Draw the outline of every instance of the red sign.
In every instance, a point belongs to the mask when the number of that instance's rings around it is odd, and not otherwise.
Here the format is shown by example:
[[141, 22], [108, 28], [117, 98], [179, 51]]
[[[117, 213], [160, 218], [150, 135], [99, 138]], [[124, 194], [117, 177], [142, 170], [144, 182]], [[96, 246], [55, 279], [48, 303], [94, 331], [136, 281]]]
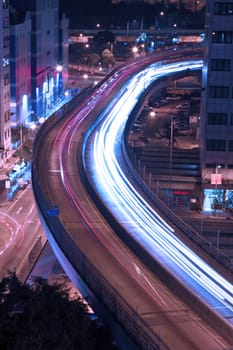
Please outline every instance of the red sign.
[[180, 196], [184, 195], [188, 195], [191, 193], [189, 191], [181, 190], [173, 190], [173, 195], [182, 195]]
[[222, 174], [213, 173], [212, 175], [211, 173], [211, 184], [216, 185], [221, 185], [222, 183]]

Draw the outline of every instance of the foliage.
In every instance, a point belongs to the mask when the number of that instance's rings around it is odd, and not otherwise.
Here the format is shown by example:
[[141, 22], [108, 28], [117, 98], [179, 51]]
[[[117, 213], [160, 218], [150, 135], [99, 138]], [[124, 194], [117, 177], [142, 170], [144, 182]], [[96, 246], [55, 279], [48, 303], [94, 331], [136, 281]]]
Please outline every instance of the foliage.
[[98, 65], [100, 61], [100, 57], [99, 55], [95, 53], [92, 53], [88, 55], [87, 58], [87, 63], [88, 65], [94, 67], [92, 66], [96, 66]]
[[47, 280], [40, 277], [33, 278], [32, 284], [22, 284], [14, 273], [11, 273], [0, 282], [0, 349], [9, 350], [23, 350], [27, 349], [40, 350], [52, 349], [61, 350], [78, 350], [113, 349], [111, 333], [104, 326], [100, 326], [88, 317], [87, 306], [80, 297], [70, 298], [70, 290], [65, 283], [55, 283], [50, 285]]
[[107, 49], [103, 50], [103, 51], [101, 55], [101, 62], [103, 67], [105, 67], [114, 66], [115, 64], [115, 58], [111, 51]]

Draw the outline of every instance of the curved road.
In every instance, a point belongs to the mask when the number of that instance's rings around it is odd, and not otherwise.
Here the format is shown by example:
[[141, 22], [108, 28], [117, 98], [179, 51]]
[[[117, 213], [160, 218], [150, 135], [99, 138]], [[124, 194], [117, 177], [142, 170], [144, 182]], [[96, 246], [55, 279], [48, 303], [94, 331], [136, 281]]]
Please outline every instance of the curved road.
[[[142, 69], [136, 61], [128, 67], [123, 68], [95, 89], [91, 96], [84, 96], [73, 113], [59, 123], [43, 136], [42, 133], [38, 136], [34, 154], [33, 179], [35, 195], [41, 212], [45, 212], [38, 188], [43, 189], [42, 194], [46, 197], [50, 207], [58, 204], [60, 212], [59, 219], [72, 241], [85, 255], [86, 259], [94, 265], [104, 277], [135, 312], [141, 323], [138, 339], [142, 329], [150, 329], [144, 333], [155, 334], [154, 342], [157, 347], [163, 341], [173, 349], [223, 349], [230, 345], [214, 331], [209, 328], [189, 307], [181, 302], [156, 276], [122, 241], [114, 231], [100, 211], [96, 206], [83, 183], [87, 181], [81, 168], [76, 165], [82, 150], [86, 160], [84, 165], [90, 175], [88, 180], [94, 184], [96, 193], [119, 222], [130, 232], [129, 227], [141, 245], [146, 245], [151, 255], [155, 253], [157, 261], [162, 259], [162, 264], [168, 264], [167, 270], [173, 269], [172, 274], [176, 274], [185, 284], [189, 278], [191, 285], [201, 293], [203, 298], [209, 299], [210, 289], [203, 291], [197, 278], [196, 266], [200, 265], [200, 259], [194, 265], [190, 265], [192, 252], [176, 239], [170, 226], [157, 215], [136, 189], [134, 182], [129, 182], [123, 171], [129, 172], [118, 165], [123, 162], [121, 146], [124, 126], [131, 110], [141, 94], [154, 80], [177, 71], [179, 64], [174, 67], [172, 61], [162, 66], [158, 76], [158, 70], [162, 63], [156, 63], [153, 67], [138, 73]], [[65, 250], [64, 238], [58, 231], [52, 235], [60, 247]], [[189, 59], [188, 66], [182, 62], [180, 70], [186, 70], [192, 64], [195, 69], [200, 69], [201, 62], [192, 62]], [[220, 300], [214, 295], [211, 299], [212, 307], [219, 306]], [[227, 289], [227, 280], [224, 298], [231, 302], [232, 295]], [[64, 252], [71, 262], [74, 253], [68, 249]], [[181, 270], [179, 250], [186, 256], [182, 263], [184, 269]], [[116, 194], [120, 189], [121, 204], [115, 202]], [[158, 233], [159, 244], [154, 245], [154, 232]], [[44, 215], [44, 223], [50, 227], [50, 219]], [[167, 253], [165, 249], [172, 250], [175, 246], [177, 250], [172, 254]], [[109, 122], [112, 117], [116, 122], [112, 129]], [[112, 161], [118, 173], [112, 174]], [[124, 185], [116, 181], [119, 173]], [[148, 241], [143, 231], [148, 235], [152, 227], [151, 236]], [[142, 66], [150, 64], [148, 59], [143, 62]], [[120, 162], [114, 157], [117, 153], [120, 157]], [[114, 117], [116, 108], [119, 115]], [[128, 205], [133, 199], [133, 207]], [[168, 64], [173, 72], [169, 73]], [[203, 275], [202, 280], [209, 279]], [[174, 259], [176, 259], [176, 265], [174, 269]], [[232, 311], [228, 304], [228, 310]], [[89, 131], [84, 135], [85, 130]]]

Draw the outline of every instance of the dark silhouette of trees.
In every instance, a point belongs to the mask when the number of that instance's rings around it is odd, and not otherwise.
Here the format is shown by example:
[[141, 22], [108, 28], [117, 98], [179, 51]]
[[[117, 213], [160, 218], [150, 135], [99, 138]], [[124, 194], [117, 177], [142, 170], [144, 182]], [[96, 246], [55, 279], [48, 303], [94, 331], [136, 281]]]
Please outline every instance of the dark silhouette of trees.
[[71, 300], [70, 295], [70, 291], [65, 282], [49, 284], [47, 280], [39, 277], [34, 278], [32, 284], [22, 284], [14, 273], [11, 273], [0, 282], [0, 349], [9, 350], [23, 350], [27, 349], [40, 350], [52, 349], [55, 350], [77, 350], [81, 349], [86, 350], [93, 350], [98, 349], [105, 350], [118, 349], [113, 344], [111, 334], [107, 328], [92, 320], [88, 315], [87, 307], [82, 298], [75, 295]]

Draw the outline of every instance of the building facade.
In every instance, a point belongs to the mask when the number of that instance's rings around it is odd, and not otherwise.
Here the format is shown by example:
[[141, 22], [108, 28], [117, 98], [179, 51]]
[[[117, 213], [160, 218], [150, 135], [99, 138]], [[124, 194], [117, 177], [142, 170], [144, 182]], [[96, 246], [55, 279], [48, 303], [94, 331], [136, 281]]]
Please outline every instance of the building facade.
[[8, 0], [1, 0], [0, 9], [0, 63], [1, 61], [0, 70], [0, 167], [3, 167], [5, 163], [11, 156], [11, 134], [10, 111], [10, 45], [9, 22], [9, 5]]
[[11, 93], [11, 117], [12, 139], [12, 148], [15, 149], [23, 142], [23, 128], [26, 128], [31, 117], [31, 37], [31, 16], [29, 12], [21, 11], [16, 11], [15, 9], [11, 9], [10, 14], [10, 71]]
[[59, 4], [58, 0], [11, 0], [12, 6], [18, 11], [26, 11], [30, 12], [31, 20], [30, 48], [31, 52], [31, 80], [30, 109], [28, 113], [27, 123], [34, 122], [44, 119], [49, 115], [54, 104], [61, 98], [62, 90], [62, 77], [63, 63], [66, 67], [69, 63], [61, 61], [68, 58], [63, 54], [61, 54], [59, 39], [64, 38], [65, 34], [61, 35], [60, 31], [66, 27], [64, 24], [64, 16], [61, 22], [63, 23], [61, 30], [59, 16]]
[[201, 129], [201, 154], [202, 176], [202, 182], [206, 190], [205, 198], [208, 195], [210, 202], [228, 203], [233, 196], [231, 191], [233, 187], [233, 1], [229, 1], [217, 0], [219, 1], [208, 0], [206, 8], [206, 41], [204, 57], [202, 88]]

